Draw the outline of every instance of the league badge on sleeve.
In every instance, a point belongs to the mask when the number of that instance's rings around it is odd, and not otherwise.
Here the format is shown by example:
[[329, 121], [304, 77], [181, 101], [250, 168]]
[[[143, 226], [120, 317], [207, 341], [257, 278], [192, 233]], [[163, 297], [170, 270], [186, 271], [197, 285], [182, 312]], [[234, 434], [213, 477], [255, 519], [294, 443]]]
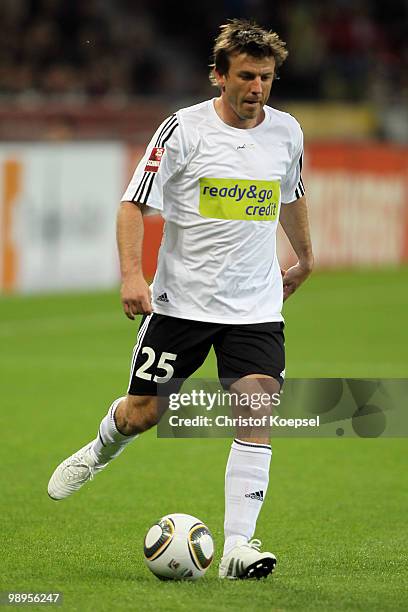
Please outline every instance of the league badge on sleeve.
[[145, 167], [145, 171], [150, 172], [157, 172], [160, 166], [161, 160], [165, 150], [163, 147], [154, 147], [150, 155]]

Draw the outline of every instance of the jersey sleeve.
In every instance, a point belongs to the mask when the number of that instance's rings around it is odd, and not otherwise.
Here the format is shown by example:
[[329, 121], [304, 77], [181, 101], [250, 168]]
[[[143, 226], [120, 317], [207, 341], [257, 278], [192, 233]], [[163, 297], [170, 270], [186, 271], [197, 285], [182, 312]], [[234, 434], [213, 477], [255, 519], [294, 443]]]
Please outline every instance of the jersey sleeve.
[[163, 211], [163, 189], [166, 183], [182, 166], [183, 158], [180, 144], [179, 127], [179, 121], [175, 113], [160, 125], [147, 147], [144, 155], [139, 163], [127, 188], [121, 199], [123, 201], [138, 202], [159, 211]]
[[281, 184], [281, 199], [282, 203], [290, 203], [302, 197], [305, 193], [305, 189], [301, 175], [303, 162], [303, 134], [299, 124], [296, 124], [298, 129], [295, 137], [296, 145], [294, 148], [294, 152], [291, 164], [285, 177]]

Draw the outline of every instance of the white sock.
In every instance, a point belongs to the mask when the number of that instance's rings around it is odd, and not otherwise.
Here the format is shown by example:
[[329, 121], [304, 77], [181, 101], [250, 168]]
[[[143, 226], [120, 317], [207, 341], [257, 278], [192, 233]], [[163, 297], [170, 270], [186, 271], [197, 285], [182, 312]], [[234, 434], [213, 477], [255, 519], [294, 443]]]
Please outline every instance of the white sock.
[[102, 420], [99, 428], [98, 435], [94, 441], [90, 451], [95, 460], [97, 465], [101, 465], [105, 464], [120, 454], [124, 450], [125, 446], [136, 438], [138, 434], [127, 436], [119, 432], [116, 426], [114, 416], [117, 406], [124, 397], [120, 397], [113, 402], [109, 409], [107, 414]]
[[267, 445], [245, 442], [235, 439], [232, 444], [226, 468], [225, 481], [225, 513], [224, 532], [225, 536], [224, 555], [228, 554], [235, 546], [248, 542], [254, 535], [257, 519], [265, 498], [269, 480], [269, 470], [272, 452], [271, 447]]

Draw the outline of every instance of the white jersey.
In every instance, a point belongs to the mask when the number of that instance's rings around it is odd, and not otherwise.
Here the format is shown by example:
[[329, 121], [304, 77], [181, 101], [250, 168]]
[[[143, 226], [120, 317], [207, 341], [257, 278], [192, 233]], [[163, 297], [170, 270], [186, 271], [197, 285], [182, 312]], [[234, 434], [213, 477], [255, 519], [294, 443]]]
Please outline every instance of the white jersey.
[[283, 320], [281, 313], [283, 297], [282, 278], [276, 252], [276, 233], [281, 202], [292, 202], [305, 194], [301, 177], [303, 138], [299, 124], [291, 115], [265, 106], [265, 118], [256, 128], [238, 129], [225, 124], [215, 110], [213, 99], [181, 110], [163, 122], [156, 132], [135, 172], [122, 200], [142, 203], [161, 213], [166, 223], [152, 289], [153, 311], [160, 314], [199, 321], [235, 324], [244, 324]]

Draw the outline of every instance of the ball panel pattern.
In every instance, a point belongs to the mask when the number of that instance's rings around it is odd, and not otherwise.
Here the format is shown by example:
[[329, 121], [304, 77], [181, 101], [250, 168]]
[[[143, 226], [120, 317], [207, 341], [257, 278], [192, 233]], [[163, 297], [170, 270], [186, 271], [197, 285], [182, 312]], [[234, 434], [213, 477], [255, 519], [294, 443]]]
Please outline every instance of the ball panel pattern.
[[195, 566], [200, 570], [204, 570], [211, 564], [213, 557], [213, 547], [211, 547], [211, 551], [208, 557], [202, 546], [204, 539], [207, 540], [206, 536], [212, 539], [211, 533], [205, 525], [201, 523], [197, 523], [191, 527], [188, 536], [188, 545], [191, 558]]
[[148, 537], [150, 529], [145, 539], [144, 548], [144, 555], [148, 561], [152, 561], [160, 556], [167, 548], [170, 544], [172, 540], [174, 535], [175, 527], [174, 523], [171, 518], [167, 517], [155, 524], [161, 528], [161, 534], [155, 543], [149, 546], [147, 544]]

